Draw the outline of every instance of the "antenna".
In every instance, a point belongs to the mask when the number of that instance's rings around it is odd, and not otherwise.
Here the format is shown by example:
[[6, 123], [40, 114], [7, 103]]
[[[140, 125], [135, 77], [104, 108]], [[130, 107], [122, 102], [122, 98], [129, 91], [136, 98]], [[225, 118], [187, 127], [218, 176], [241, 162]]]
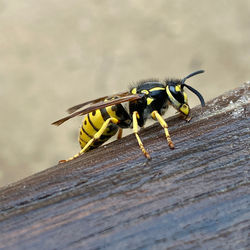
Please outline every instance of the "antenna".
[[205, 102], [202, 96], [197, 90], [186, 84], [185, 85], [185, 81], [189, 78], [198, 74], [206, 72], [203, 70], [199, 70], [197, 71], [196, 71], [183, 78], [181, 85], [183, 89], [184, 85], [186, 87], [195, 94], [197, 95], [201, 103], [202, 108], [203, 107], [205, 106]]

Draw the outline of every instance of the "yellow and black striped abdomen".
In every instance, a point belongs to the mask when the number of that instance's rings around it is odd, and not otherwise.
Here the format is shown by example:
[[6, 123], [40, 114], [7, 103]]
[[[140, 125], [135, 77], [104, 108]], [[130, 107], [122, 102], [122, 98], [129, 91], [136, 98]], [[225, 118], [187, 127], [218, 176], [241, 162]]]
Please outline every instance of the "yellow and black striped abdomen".
[[[86, 115], [83, 121], [82, 126], [80, 129], [79, 141], [81, 148], [85, 148], [84, 147], [94, 136], [100, 129], [105, 121], [111, 117], [113, 117], [117, 118], [117, 117], [111, 106], [111, 107], [108, 107], [96, 110]], [[119, 128], [116, 124], [111, 123], [105, 130], [104, 132], [99, 139], [94, 141], [89, 147], [86, 151], [99, 147], [101, 145], [109, 139], [114, 135], [116, 134]]]

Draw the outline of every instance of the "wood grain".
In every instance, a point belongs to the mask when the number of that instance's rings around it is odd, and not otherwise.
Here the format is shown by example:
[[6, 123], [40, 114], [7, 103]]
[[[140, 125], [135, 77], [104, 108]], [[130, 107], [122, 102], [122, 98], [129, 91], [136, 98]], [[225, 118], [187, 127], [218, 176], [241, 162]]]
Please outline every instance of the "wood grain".
[[0, 189], [0, 249], [170, 249], [247, 249], [250, 244], [249, 236], [250, 232], [249, 126], [249, 97], [250, 83], [208, 102], [205, 108], [196, 107], [192, 110], [193, 118], [190, 123], [186, 123], [175, 116], [167, 120], [171, 136], [176, 146], [176, 150], [170, 150], [166, 142], [163, 129], [156, 123], [140, 132], [140, 136], [153, 159], [149, 162], [142, 155], [133, 134], [87, 153], [72, 161], [56, 166]]

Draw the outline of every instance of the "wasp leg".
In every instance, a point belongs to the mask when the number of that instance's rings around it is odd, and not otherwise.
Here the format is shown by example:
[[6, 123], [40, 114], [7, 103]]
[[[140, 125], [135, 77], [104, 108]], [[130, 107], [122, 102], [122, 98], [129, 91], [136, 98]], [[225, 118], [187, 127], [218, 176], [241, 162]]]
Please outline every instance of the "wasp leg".
[[122, 138], [122, 134], [123, 130], [122, 128], [119, 128], [117, 136], [117, 139], [121, 139]]
[[82, 148], [80, 152], [67, 160], [60, 161], [59, 163], [61, 163], [69, 161], [76, 158], [87, 151], [87, 150], [94, 141], [98, 140], [105, 131], [110, 123], [112, 123], [116, 124], [120, 121], [118, 119], [114, 118], [110, 118], [105, 121], [100, 129], [94, 136], [91, 140], [89, 140], [87, 144]]
[[142, 142], [138, 134], [138, 125], [137, 118], [139, 118], [139, 115], [137, 111], [134, 111], [133, 114], [133, 130], [137, 140], [140, 147], [140, 148], [147, 159], [151, 159], [150, 155], [146, 150], [144, 147]]
[[188, 122], [193, 118], [189, 116], [190, 117], [186, 117], [185, 120], [187, 122]]
[[[188, 122], [193, 118], [191, 116], [187, 116], [180, 113], [180, 115], [181, 119], [186, 120], [184, 121]], [[177, 113], [178, 113], [178, 112], [177, 111]]]
[[159, 111], [153, 111], [151, 114], [152, 118], [155, 120], [157, 119], [160, 124], [164, 129], [165, 133], [168, 143], [169, 147], [172, 149], [174, 149], [174, 145], [169, 134], [168, 127], [167, 123], [165, 121], [162, 116], [157, 112]]

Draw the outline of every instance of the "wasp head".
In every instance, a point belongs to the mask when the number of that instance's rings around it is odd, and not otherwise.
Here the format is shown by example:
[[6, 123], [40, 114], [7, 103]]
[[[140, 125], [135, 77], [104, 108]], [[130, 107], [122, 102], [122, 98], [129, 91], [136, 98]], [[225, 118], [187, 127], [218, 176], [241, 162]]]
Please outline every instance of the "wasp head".
[[181, 80], [167, 80], [166, 83], [166, 90], [168, 97], [169, 101], [173, 107], [177, 109], [180, 113], [187, 117], [189, 117], [188, 116], [190, 112], [190, 108], [188, 104], [187, 94], [184, 91], [184, 87], [188, 88], [192, 92], [197, 95], [200, 100], [202, 106], [206, 106], [203, 98], [201, 94], [196, 90], [190, 86], [184, 83], [189, 78], [193, 76], [204, 72], [203, 70], [199, 70], [190, 74]]

